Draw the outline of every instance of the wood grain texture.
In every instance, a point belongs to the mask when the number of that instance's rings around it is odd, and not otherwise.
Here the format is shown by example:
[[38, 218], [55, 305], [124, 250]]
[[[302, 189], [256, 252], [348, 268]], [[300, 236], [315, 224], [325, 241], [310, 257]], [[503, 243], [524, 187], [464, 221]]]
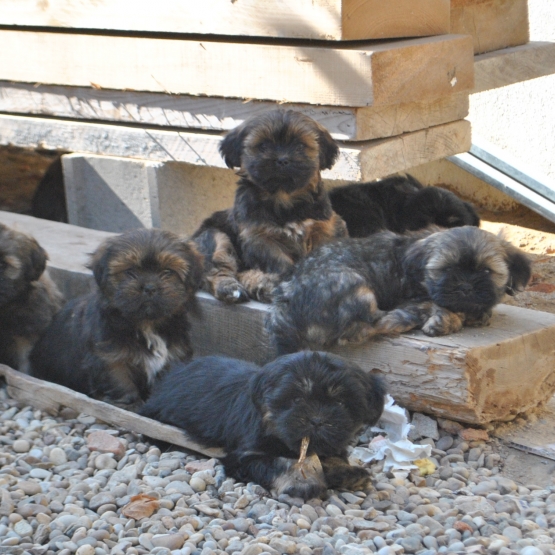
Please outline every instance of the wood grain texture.
[[[161, 161], [173, 161], [215, 167], [226, 167], [218, 151], [221, 136], [203, 133], [168, 131], [111, 125], [72, 122], [59, 120], [5, 115], [0, 115], [0, 145], [12, 145], [24, 148], [43, 148], [49, 150], [57, 150]], [[416, 163], [420, 164], [467, 151], [470, 147], [469, 122], [462, 120], [429, 128], [425, 130], [384, 139], [351, 143], [340, 143], [340, 155], [333, 168], [322, 173], [324, 179], [354, 181], [369, 180], [409, 169]]]
[[329, 40], [373, 39], [435, 35], [449, 33], [449, 0], [319, 0], [242, 0], [238, 2], [227, 0], [161, 0], [155, 3], [138, 2], [131, 8], [128, 0], [112, 0], [108, 2], [92, 2], [88, 0], [52, 0], [38, 3], [34, 0], [0, 0], [0, 24], [9, 25], [134, 31], [284, 37]]
[[492, 52], [476, 56], [475, 61], [475, 86], [472, 92], [476, 93], [509, 85], [555, 73], [555, 43], [537, 41], [496, 52]]
[[451, 0], [451, 32], [459, 34], [469, 34], [473, 36], [475, 54], [488, 52], [514, 46], [526, 44], [529, 40], [528, 0]]
[[[527, 411], [550, 399], [555, 391], [555, 315], [500, 304], [495, 310], [491, 326], [484, 328], [465, 328], [460, 332], [446, 337], [430, 338], [419, 332], [408, 333], [396, 338], [385, 338], [361, 346], [336, 348], [335, 352], [355, 362], [368, 371], [377, 368], [385, 377], [390, 392], [399, 404], [410, 409], [475, 424], [512, 419], [517, 413]], [[192, 344], [196, 355], [218, 354], [243, 358], [262, 364], [273, 357], [263, 325], [268, 306], [253, 302], [231, 308], [201, 292], [198, 296], [201, 312], [192, 321]], [[49, 267], [58, 271], [55, 277], [58, 283], [75, 280], [81, 283], [92, 278], [90, 270], [66, 266], [65, 260], [79, 259], [81, 246], [73, 244], [71, 236], [73, 226], [40, 220], [26, 216], [0, 212], [0, 222], [27, 230], [38, 238], [46, 250], [61, 253], [51, 257]], [[88, 253], [101, 239], [100, 231], [82, 230], [84, 236], [90, 235], [87, 245]]]
[[208, 449], [198, 444], [191, 439], [181, 430], [173, 426], [167, 425], [131, 412], [94, 399], [65, 387], [35, 378], [14, 370], [0, 363], [0, 375], [6, 380], [8, 393], [11, 397], [40, 409], [56, 413], [63, 407], [67, 407], [94, 417], [108, 424], [133, 432], [146, 435], [211, 457], [221, 456], [223, 451], [215, 449]]
[[468, 114], [468, 94], [464, 92], [445, 96], [436, 100], [362, 108], [339, 107], [302, 104], [281, 104], [270, 102], [188, 96], [158, 93], [100, 90], [89, 87], [73, 87], [34, 85], [20, 83], [0, 82], [0, 112], [29, 115], [51, 116], [64, 118], [139, 124], [151, 126], [218, 131], [227, 131], [242, 123], [246, 118], [278, 108], [300, 111], [318, 121], [338, 140], [369, 140], [393, 136], [465, 118]]
[[109, 89], [159, 92], [330, 105], [358, 107], [425, 101], [473, 88], [473, 58], [471, 37], [462, 35], [446, 35], [393, 42], [373, 43], [365, 46], [342, 43], [336, 48], [310, 46], [306, 43], [294, 45], [230, 43], [193, 40], [162, 39], [4, 30], [0, 32], [0, 64], [3, 80], [34, 83], [100, 87]]

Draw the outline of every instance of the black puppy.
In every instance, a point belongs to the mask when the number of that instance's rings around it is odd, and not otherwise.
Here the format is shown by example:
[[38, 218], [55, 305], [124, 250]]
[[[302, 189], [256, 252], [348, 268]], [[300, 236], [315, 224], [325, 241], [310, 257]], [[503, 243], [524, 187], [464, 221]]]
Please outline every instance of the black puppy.
[[227, 166], [238, 169], [239, 181], [233, 207], [228, 210], [217, 212], [204, 221], [193, 237], [205, 259], [205, 289], [224, 302], [244, 302], [250, 298], [269, 303], [274, 286], [280, 275], [314, 248], [335, 238], [348, 235], [345, 223], [333, 211], [320, 174], [322, 170], [332, 167], [339, 153], [339, 148], [325, 128], [309, 117], [296, 111], [275, 110], [249, 119], [226, 135], [219, 147]]
[[[355, 364], [330, 354], [306, 351], [279, 358], [261, 368], [248, 362], [222, 357], [206, 357], [195, 360], [188, 365], [176, 364], [157, 386], [141, 411], [143, 415], [181, 428], [202, 446], [223, 448], [227, 454], [223, 460], [227, 474], [244, 482], [255, 481], [278, 495], [284, 493], [305, 499], [322, 495], [327, 488], [360, 489], [368, 486], [369, 474], [364, 468], [350, 466], [347, 460], [347, 447], [354, 442], [361, 429], [378, 421], [383, 410], [385, 390], [382, 380], [375, 375], [364, 372]], [[295, 468], [303, 439], [308, 440], [308, 452], [321, 458], [325, 481], [310, 475], [300, 481]]]
[[378, 231], [387, 230], [399, 233], [421, 229], [433, 224], [446, 228], [458, 227], [466, 225], [479, 226], [480, 219], [472, 204], [462, 200], [450, 191], [437, 187], [425, 187], [411, 175], [390, 177], [380, 181], [336, 187], [330, 191], [330, 198], [334, 211], [341, 216], [346, 223], [350, 237], [365, 237]]
[[193, 243], [182, 240], [170, 232], [152, 229], [139, 229], [109, 238], [100, 245], [92, 256], [90, 265], [99, 288], [96, 292], [72, 300], [56, 316], [31, 353], [31, 371], [36, 377], [57, 383], [102, 400], [131, 407], [146, 398], [153, 383], [173, 360], [190, 360], [192, 354], [188, 333], [188, 313], [194, 305], [196, 292], [202, 278], [202, 256], [197, 252]]

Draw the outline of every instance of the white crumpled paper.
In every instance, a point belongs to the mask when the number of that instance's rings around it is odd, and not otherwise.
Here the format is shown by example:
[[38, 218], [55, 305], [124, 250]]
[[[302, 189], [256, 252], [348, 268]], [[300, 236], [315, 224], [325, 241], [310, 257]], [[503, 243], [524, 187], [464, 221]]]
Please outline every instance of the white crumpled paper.
[[405, 410], [397, 405], [391, 396], [387, 394], [384, 410], [377, 427], [372, 427], [371, 431], [387, 435], [378, 435], [369, 443], [368, 447], [357, 446], [349, 453], [349, 459], [355, 464], [365, 464], [375, 460], [384, 460], [384, 471], [396, 470], [405, 471], [418, 468], [412, 461], [429, 457], [431, 453], [431, 445], [416, 445], [406, 438], [412, 425], [408, 422]]

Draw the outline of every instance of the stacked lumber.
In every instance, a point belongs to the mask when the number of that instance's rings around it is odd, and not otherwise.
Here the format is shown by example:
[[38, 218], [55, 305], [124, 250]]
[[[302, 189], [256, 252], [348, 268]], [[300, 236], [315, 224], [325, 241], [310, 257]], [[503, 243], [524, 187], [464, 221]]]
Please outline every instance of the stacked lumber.
[[56, 0], [38, 4], [29, 0], [0, 0], [0, 110], [3, 114], [0, 129], [0, 144], [165, 161], [169, 160], [222, 168], [217, 149], [222, 132], [242, 122], [246, 117], [279, 106], [301, 110], [323, 123], [342, 144], [342, 162], [323, 177], [341, 180], [370, 180], [469, 149], [471, 128], [464, 118], [468, 112], [468, 95], [474, 84], [472, 37], [450, 33], [450, 0], [248, 0], [237, 2], [226, 0], [163, 0], [155, 4], [140, 3], [130, 11], [126, 0], [96, 3], [79, 0]]

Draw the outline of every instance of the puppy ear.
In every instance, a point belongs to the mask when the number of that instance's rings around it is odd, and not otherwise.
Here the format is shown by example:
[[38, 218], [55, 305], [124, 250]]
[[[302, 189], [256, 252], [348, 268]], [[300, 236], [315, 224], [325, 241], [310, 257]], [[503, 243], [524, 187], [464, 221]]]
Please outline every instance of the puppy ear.
[[109, 276], [109, 269], [108, 262], [111, 243], [108, 239], [100, 245], [92, 254], [87, 267], [92, 270], [96, 282], [101, 291], [105, 286]]
[[506, 288], [506, 293], [513, 296], [524, 289], [530, 280], [531, 276], [531, 260], [526, 254], [509, 243], [506, 250], [507, 261], [509, 272], [509, 281]]
[[330, 134], [323, 126], [315, 122], [318, 134], [319, 154], [320, 169], [330, 169], [334, 164], [339, 154], [339, 147]]
[[419, 240], [409, 247], [403, 259], [403, 271], [404, 275], [409, 276], [412, 283], [423, 283], [425, 278], [425, 270], [430, 256], [433, 251], [434, 250], [429, 248], [430, 243], [429, 236]]
[[38, 280], [45, 270], [48, 257], [46, 252], [38, 243], [34, 238], [29, 237], [30, 247], [29, 257], [25, 266], [24, 275], [26, 280], [31, 282]]
[[204, 257], [197, 249], [197, 247], [194, 241], [189, 240], [184, 243], [186, 247], [186, 257], [189, 263], [188, 281], [194, 290], [200, 289], [204, 273]]
[[251, 129], [252, 125], [248, 122], [244, 122], [229, 132], [220, 143], [219, 150], [228, 168], [241, 167], [241, 158], [243, 151], [244, 142]]

